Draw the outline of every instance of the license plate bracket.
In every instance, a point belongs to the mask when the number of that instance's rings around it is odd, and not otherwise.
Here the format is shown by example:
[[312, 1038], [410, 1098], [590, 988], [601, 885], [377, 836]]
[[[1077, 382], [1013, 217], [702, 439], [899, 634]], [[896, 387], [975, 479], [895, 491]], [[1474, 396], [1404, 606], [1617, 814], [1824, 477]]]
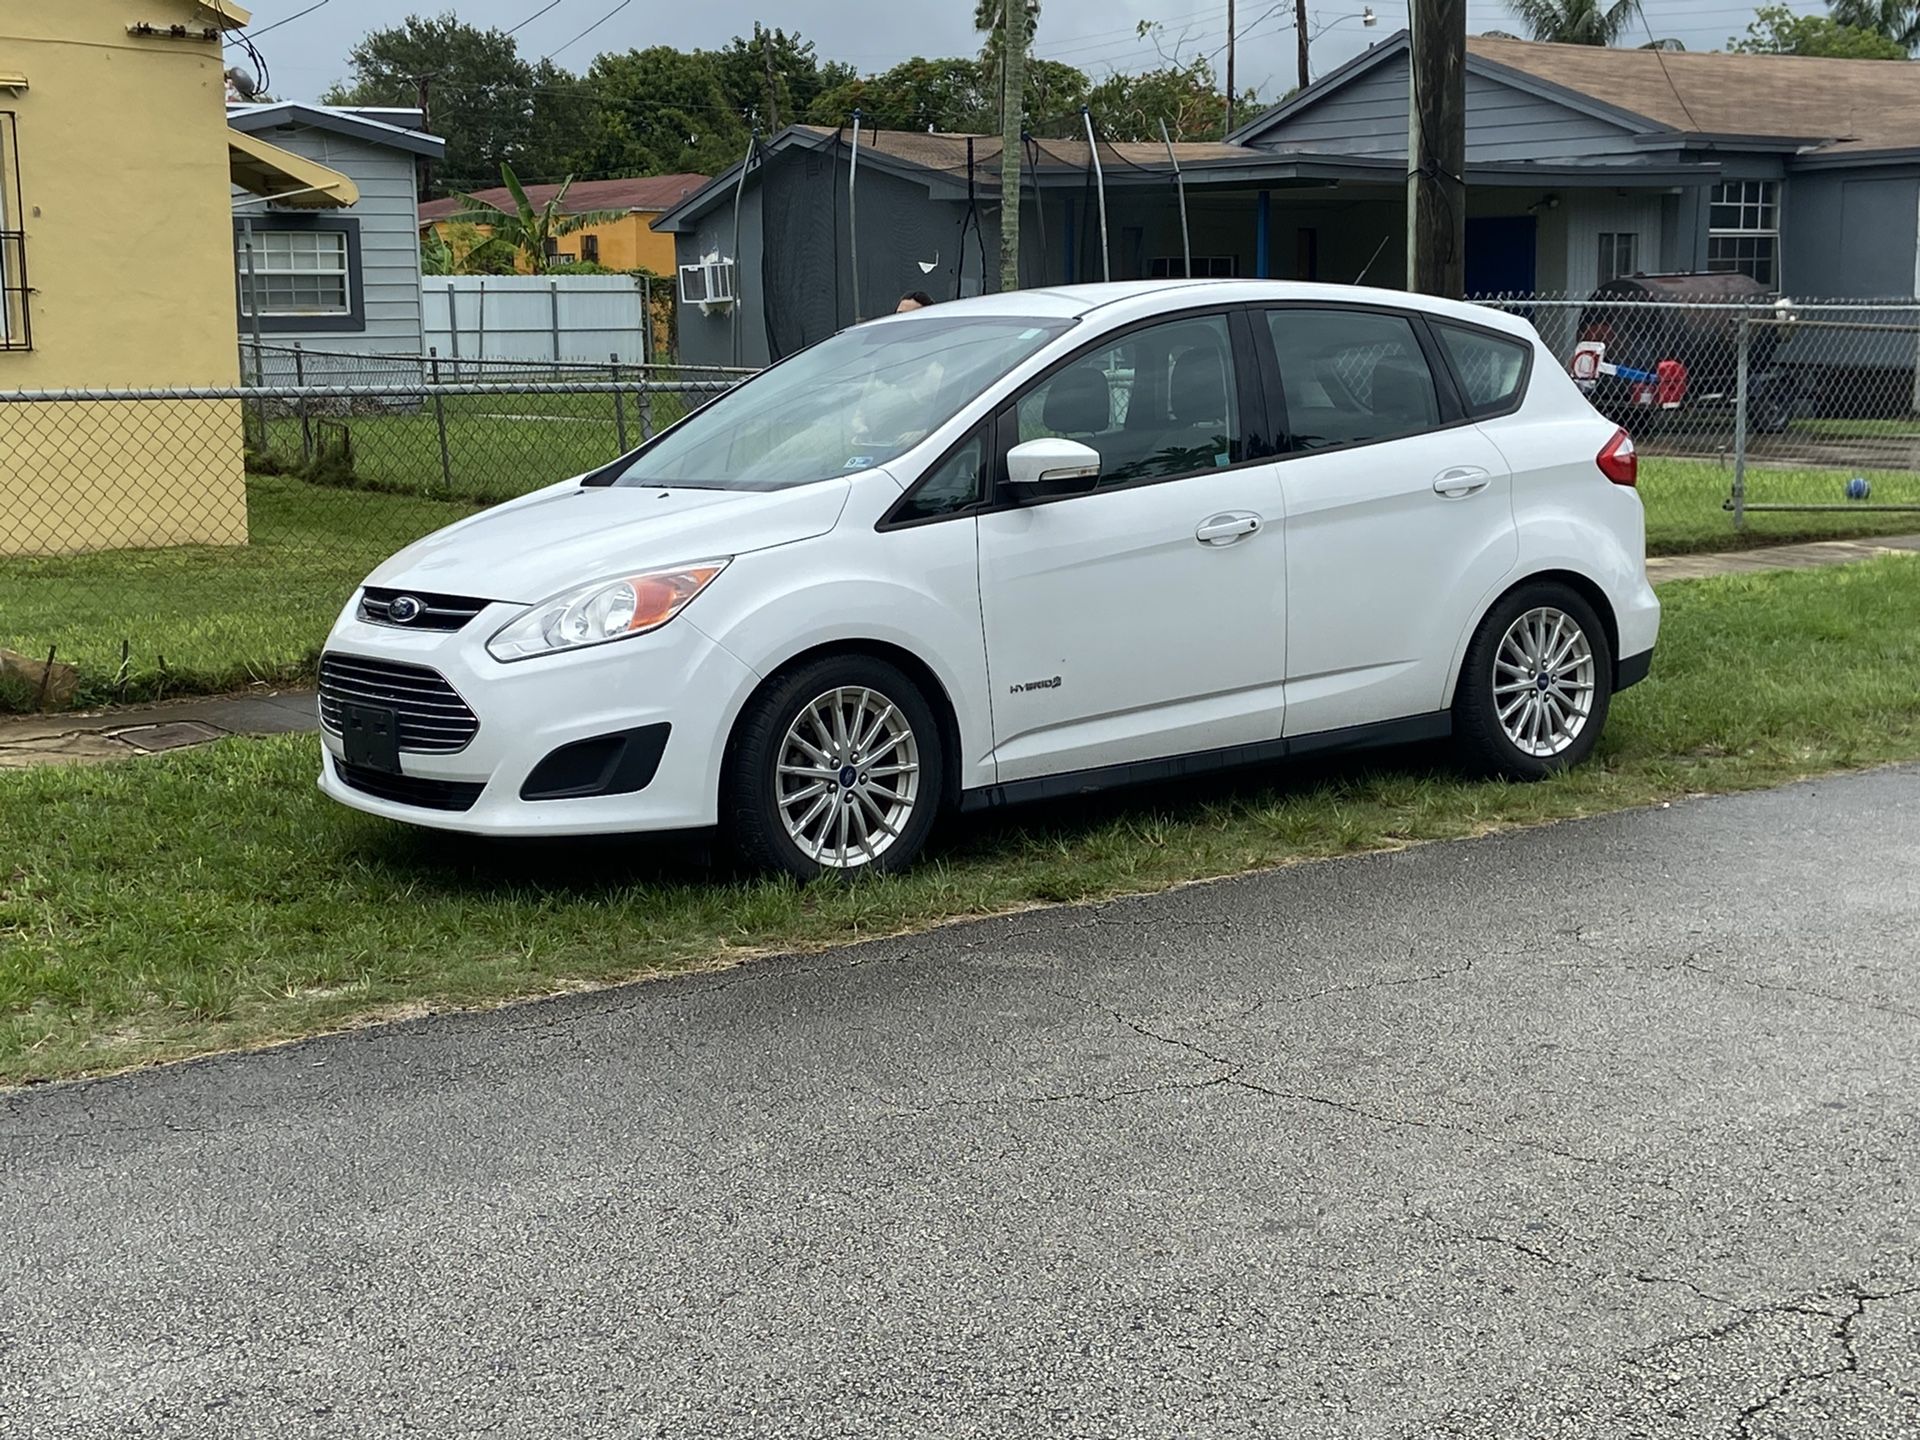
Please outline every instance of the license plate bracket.
[[346, 764], [396, 775], [401, 774], [397, 712], [391, 708], [343, 702], [340, 707], [341, 736]]

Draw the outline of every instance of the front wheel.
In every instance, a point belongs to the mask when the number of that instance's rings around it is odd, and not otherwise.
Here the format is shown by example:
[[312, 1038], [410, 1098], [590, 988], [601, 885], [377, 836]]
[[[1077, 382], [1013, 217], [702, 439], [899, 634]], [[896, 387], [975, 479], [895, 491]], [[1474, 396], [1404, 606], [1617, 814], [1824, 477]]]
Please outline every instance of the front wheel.
[[725, 784], [725, 809], [736, 844], [749, 862], [806, 880], [825, 873], [896, 872], [908, 866], [923, 846], [941, 805], [944, 765], [939, 729], [929, 704], [916, 685], [895, 666], [868, 656], [837, 656], [806, 664], [781, 677], [752, 702], [742, 718]]
[[1539, 780], [1578, 764], [1592, 752], [1605, 725], [1611, 699], [1612, 655], [1606, 632], [1590, 605], [1568, 586], [1545, 582], [1525, 585], [1497, 603], [1483, 621], [1466, 653], [1453, 707], [1456, 742], [1466, 765], [1478, 773], [1520, 780]]

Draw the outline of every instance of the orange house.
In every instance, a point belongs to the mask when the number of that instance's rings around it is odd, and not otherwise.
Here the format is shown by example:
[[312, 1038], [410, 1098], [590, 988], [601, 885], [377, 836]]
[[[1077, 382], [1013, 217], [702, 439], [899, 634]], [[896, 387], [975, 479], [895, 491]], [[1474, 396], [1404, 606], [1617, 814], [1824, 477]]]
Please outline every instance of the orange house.
[[[612, 270], [646, 269], [666, 278], [676, 275], [674, 236], [651, 230], [653, 219], [708, 182], [708, 177], [697, 174], [669, 175], [575, 182], [567, 192], [564, 209], [570, 214], [600, 211], [622, 212], [617, 220], [583, 229], [561, 238], [554, 247], [550, 259], [596, 263]], [[453, 217], [465, 208], [461, 199], [452, 197], [423, 203], [419, 209], [421, 229], [444, 237]], [[505, 186], [475, 192], [475, 198], [509, 211], [515, 204]], [[526, 185], [526, 196], [536, 208], [542, 207], [559, 191], [560, 185]]]

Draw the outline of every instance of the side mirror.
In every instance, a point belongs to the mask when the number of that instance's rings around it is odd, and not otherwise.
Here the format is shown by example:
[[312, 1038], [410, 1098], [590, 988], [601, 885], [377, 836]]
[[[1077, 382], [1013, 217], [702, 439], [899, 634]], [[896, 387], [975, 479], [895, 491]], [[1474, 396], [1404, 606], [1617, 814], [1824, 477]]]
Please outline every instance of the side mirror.
[[1007, 458], [1007, 478], [1015, 502], [1020, 503], [1035, 499], [1083, 493], [1094, 488], [1101, 471], [1101, 458], [1098, 451], [1082, 443], [1062, 438], [1043, 438], [1020, 443], [1009, 450]]

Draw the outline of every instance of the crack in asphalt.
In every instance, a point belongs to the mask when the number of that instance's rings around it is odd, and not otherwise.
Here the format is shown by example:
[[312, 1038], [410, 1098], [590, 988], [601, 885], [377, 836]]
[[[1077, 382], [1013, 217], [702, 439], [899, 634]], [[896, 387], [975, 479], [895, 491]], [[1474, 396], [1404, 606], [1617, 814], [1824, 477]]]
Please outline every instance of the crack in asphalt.
[[1682, 970], [1698, 975], [1717, 984], [1795, 995], [1820, 1000], [1850, 1008], [1892, 1015], [1900, 1018], [1920, 1020], [1920, 1010], [1907, 1007], [1870, 1001], [1816, 988], [1766, 981], [1721, 971], [1698, 963], [1699, 955], [1690, 955], [1676, 964], [1657, 968], [1669, 971]]
[[1873, 1303], [1920, 1293], [1920, 1285], [1891, 1291], [1870, 1292], [1858, 1286], [1849, 1286], [1846, 1291], [1852, 1298], [1852, 1307], [1838, 1318], [1825, 1311], [1807, 1312], [1822, 1314], [1835, 1322], [1829, 1338], [1838, 1342], [1841, 1353], [1840, 1363], [1815, 1370], [1798, 1371], [1786, 1377], [1767, 1395], [1743, 1408], [1735, 1420], [1733, 1434], [1736, 1440], [1754, 1440], [1756, 1422], [1772, 1408], [1790, 1397], [1797, 1389], [1846, 1375], [1858, 1375], [1903, 1397], [1914, 1394], [1877, 1377], [1863, 1374], [1854, 1328]]

